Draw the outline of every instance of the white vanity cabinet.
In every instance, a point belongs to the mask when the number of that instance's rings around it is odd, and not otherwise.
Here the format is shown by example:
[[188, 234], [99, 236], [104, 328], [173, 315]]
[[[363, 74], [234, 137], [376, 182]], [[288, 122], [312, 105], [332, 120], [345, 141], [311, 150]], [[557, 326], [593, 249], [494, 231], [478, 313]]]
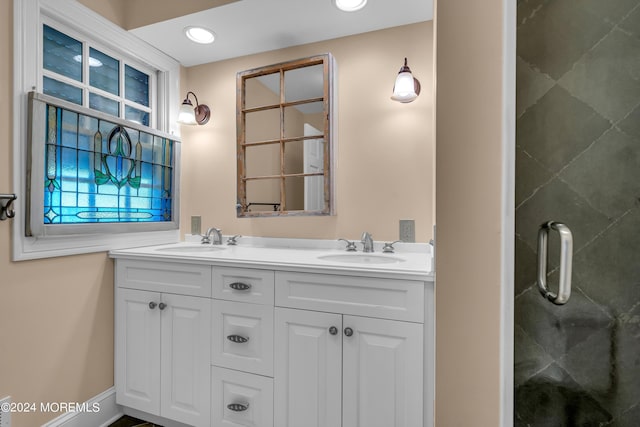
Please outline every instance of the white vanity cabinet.
[[[282, 427], [408, 427], [428, 425], [424, 423], [423, 393], [424, 389], [424, 282], [303, 273], [276, 272], [275, 355], [275, 425]], [[392, 319], [411, 319], [413, 322]]]
[[112, 253], [116, 261], [116, 345], [115, 368], [116, 402], [125, 407], [125, 413], [144, 418], [146, 413], [159, 417], [150, 421], [171, 426], [249, 427], [433, 427], [433, 371], [434, 349], [433, 318], [433, 284], [426, 274], [382, 271], [371, 269], [352, 270], [346, 268], [274, 262], [275, 254], [269, 254], [265, 261], [230, 257], [233, 250], [228, 250], [229, 261], [151, 255], [134, 249]]
[[[189, 295], [211, 292], [211, 266], [191, 266], [177, 263], [141, 262], [126, 260], [116, 260], [115, 374], [116, 400], [118, 404], [148, 413], [194, 426], [210, 426], [210, 348], [211, 324], [211, 299], [206, 297]], [[147, 289], [161, 289], [167, 292], [152, 291]], [[171, 293], [178, 291], [188, 295]]]

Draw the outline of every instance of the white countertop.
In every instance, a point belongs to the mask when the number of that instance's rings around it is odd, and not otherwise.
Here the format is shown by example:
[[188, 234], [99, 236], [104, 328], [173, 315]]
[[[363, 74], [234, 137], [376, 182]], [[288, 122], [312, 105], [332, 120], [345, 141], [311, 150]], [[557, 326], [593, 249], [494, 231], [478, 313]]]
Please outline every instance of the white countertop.
[[262, 268], [274, 268], [287, 270], [347, 274], [353, 275], [394, 277], [418, 280], [433, 280], [433, 259], [431, 245], [418, 243], [394, 243], [395, 253], [382, 253], [382, 242], [375, 242], [375, 253], [346, 252], [344, 243], [331, 240], [289, 239], [245, 237], [239, 238], [237, 246], [219, 245], [202, 245], [193, 236], [186, 236], [187, 242], [163, 245], [141, 247], [111, 251], [110, 256], [114, 258], [127, 258], [153, 260], [169, 259], [183, 262], [231, 265]]

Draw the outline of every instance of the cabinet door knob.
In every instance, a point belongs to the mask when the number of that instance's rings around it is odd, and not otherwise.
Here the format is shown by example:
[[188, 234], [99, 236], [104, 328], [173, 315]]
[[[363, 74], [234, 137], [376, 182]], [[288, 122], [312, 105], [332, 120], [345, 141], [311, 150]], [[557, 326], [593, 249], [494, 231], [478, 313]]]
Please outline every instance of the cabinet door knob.
[[243, 291], [247, 291], [251, 289], [251, 284], [248, 284], [240, 282], [236, 282], [229, 284], [229, 287], [234, 290]]
[[248, 409], [249, 405], [248, 403], [232, 403], [228, 405], [227, 404], [227, 408], [232, 411], [239, 412], [245, 411]]
[[350, 337], [353, 335], [353, 329], [349, 327], [348, 327], [344, 329], [344, 332], [345, 336]]
[[155, 308], [157, 305], [157, 303], [156, 303], [152, 301], [151, 303], [150, 301], [148, 305], [150, 309], [155, 309]]
[[159, 303], [158, 307], [160, 310], [164, 310], [167, 306], [165, 303], [161, 302], [162, 303]]
[[228, 340], [233, 342], [236, 343], [246, 343], [249, 339], [250, 338], [239, 335], [230, 335], [226, 337]]
[[329, 333], [332, 335], [337, 335], [338, 331], [337, 327], [333, 326], [332, 325], [329, 329]]

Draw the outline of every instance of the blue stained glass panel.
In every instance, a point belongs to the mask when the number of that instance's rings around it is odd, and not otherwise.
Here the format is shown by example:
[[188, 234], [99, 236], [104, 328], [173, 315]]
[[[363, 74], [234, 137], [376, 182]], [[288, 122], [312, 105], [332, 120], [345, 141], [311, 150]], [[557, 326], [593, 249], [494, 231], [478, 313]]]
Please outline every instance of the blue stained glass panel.
[[120, 107], [120, 103], [117, 101], [98, 95], [94, 93], [89, 93], [89, 108], [106, 113], [114, 116], [119, 117]]
[[[46, 134], [44, 214], [43, 223], [50, 224], [112, 223], [141, 222], [161, 222], [172, 221], [173, 141], [121, 126], [111, 122], [72, 112], [49, 104], [46, 109]], [[75, 146], [62, 142], [68, 139], [80, 141]], [[155, 150], [160, 153], [157, 158], [159, 164], [153, 163]]]
[[89, 74], [90, 78], [89, 84], [93, 87], [100, 89], [115, 95], [119, 95], [120, 82], [119, 67], [120, 63], [117, 59], [105, 54], [94, 48], [90, 48], [90, 58], [89, 62], [90, 68]]
[[64, 110], [62, 116], [62, 130], [61, 141], [62, 145], [67, 147], [76, 148], [77, 146], [77, 140], [78, 134], [77, 130], [78, 122], [78, 117], [77, 113], [66, 110]]
[[45, 76], [43, 79], [43, 92], [48, 95], [80, 105], [82, 105], [82, 89]]
[[94, 137], [98, 129], [98, 119], [92, 117], [81, 115], [78, 121], [78, 149], [85, 151], [92, 151], [94, 148]]
[[135, 102], [149, 108], [149, 76], [146, 74], [128, 65], [125, 65], [125, 99]]
[[82, 44], [81, 42], [46, 25], [43, 25], [43, 65], [44, 69], [52, 71], [56, 73], [80, 82], [82, 81]]

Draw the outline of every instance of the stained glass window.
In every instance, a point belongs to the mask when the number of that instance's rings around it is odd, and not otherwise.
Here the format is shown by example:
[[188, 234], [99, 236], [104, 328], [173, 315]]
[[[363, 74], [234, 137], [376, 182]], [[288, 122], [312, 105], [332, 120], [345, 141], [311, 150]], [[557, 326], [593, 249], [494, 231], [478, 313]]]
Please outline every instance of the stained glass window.
[[44, 123], [46, 128], [42, 134], [45, 140], [44, 179], [44, 208], [42, 222], [46, 224], [168, 222], [173, 220], [172, 202], [173, 198], [174, 146], [177, 141], [142, 129], [72, 111], [46, 102]]

